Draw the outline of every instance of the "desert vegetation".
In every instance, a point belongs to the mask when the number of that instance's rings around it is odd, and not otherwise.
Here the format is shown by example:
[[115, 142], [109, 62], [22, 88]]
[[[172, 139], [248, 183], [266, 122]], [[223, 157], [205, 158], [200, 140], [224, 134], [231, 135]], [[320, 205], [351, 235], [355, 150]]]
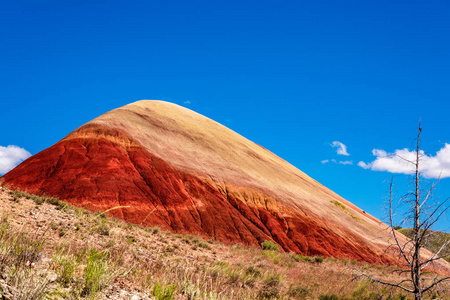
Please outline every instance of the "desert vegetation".
[[[450, 233], [437, 231], [429, 230], [429, 234], [427, 238], [424, 243], [424, 247], [435, 253], [441, 249], [442, 245], [446, 244], [444, 243], [449, 243], [450, 239]], [[410, 238], [414, 237], [413, 236], [413, 228], [403, 228], [399, 227], [397, 230], [406, 236]], [[450, 253], [450, 245], [448, 245], [444, 250], [445, 253]], [[450, 262], [450, 256], [448, 256], [444, 258]]]
[[[0, 187], [0, 248], [1, 294], [4, 299], [205, 299], [408, 299], [400, 290], [387, 288], [364, 279], [355, 279], [354, 267], [368, 273], [390, 279], [399, 279], [398, 268], [391, 266], [374, 266], [354, 260], [304, 256], [292, 253], [282, 253], [274, 242], [264, 241], [260, 249], [250, 248], [244, 245], [226, 245], [210, 239], [190, 234], [178, 234], [162, 230], [158, 226], [147, 228], [129, 224], [110, 217], [103, 213], [95, 213], [71, 206], [57, 199], [37, 196]], [[432, 298], [450, 299], [444, 290], [432, 290], [426, 296]]]

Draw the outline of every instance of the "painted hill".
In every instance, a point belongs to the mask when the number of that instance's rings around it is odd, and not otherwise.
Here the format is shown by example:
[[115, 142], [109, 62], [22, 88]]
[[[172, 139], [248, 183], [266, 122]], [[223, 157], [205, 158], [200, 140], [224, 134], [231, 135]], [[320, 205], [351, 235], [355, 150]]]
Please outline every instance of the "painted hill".
[[372, 263], [393, 262], [388, 258], [383, 259], [383, 252], [388, 244], [379, 237], [385, 235], [386, 226], [317, 182], [276, 155], [216, 122], [192, 111], [174, 104], [158, 101], [139, 101], [106, 113], [80, 127], [51, 147], [31, 157], [1, 178], [5, 185], [33, 193], [51, 195], [91, 210], [105, 210], [119, 206], [129, 207], [110, 211], [112, 215], [132, 223], [150, 226], [157, 224], [166, 229], [178, 232], [198, 234], [226, 242], [238, 242], [256, 246], [266, 240], [274, 241], [285, 250], [308, 255], [316, 255], [355, 259]]

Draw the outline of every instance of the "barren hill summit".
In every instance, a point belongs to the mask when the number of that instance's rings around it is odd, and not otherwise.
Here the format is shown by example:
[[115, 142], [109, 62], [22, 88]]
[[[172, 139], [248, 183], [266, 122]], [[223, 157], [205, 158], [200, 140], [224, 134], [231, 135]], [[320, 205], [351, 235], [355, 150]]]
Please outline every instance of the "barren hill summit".
[[276, 155], [220, 124], [188, 109], [168, 102], [143, 100], [110, 111], [85, 124], [54, 145], [31, 157], [1, 178], [4, 185], [34, 193], [54, 196], [78, 206], [97, 211], [122, 206], [126, 207], [109, 211], [112, 215], [132, 223], [150, 226], [158, 225], [166, 229], [178, 232], [200, 234], [225, 242], [236, 242], [256, 246], [266, 240], [270, 240], [280, 245], [282, 249], [308, 255], [316, 255], [355, 259], [372, 263], [385, 263], [393, 260], [382, 257], [387, 244], [379, 237], [385, 234], [386, 226], [314, 180]]

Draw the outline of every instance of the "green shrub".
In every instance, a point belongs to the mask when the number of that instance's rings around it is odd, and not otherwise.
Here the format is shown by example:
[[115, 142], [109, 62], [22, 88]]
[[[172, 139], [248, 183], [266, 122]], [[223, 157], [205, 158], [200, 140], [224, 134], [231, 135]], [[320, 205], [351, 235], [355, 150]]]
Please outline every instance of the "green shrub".
[[166, 252], [170, 253], [175, 251], [175, 248], [171, 247], [172, 246], [168, 246], [165, 248], [165, 252]]
[[325, 260], [333, 262], [338, 262], [338, 259], [330, 257]]
[[299, 254], [298, 257], [304, 261], [307, 262], [311, 262], [312, 260], [310, 257]]
[[268, 274], [264, 279], [264, 284], [262, 287], [258, 292], [258, 298], [261, 299], [278, 299], [280, 296], [279, 285], [281, 278], [280, 274], [276, 273], [272, 274]]
[[261, 299], [275, 299], [279, 298], [280, 292], [278, 288], [279, 287], [263, 286], [258, 292], [258, 298]]
[[46, 202], [53, 205], [57, 206], [62, 209], [66, 206], [66, 204], [58, 199], [53, 197], [46, 197], [35, 195], [20, 191], [10, 191], [9, 194], [13, 196], [14, 201], [18, 201], [20, 199], [19, 198], [23, 197], [27, 199], [31, 199], [38, 205], [40, 205]]
[[321, 257], [314, 257], [314, 261], [318, 263], [322, 263], [324, 259]]
[[213, 263], [213, 265], [223, 268], [225, 268], [229, 266], [229, 263], [225, 261], [217, 261]]
[[267, 273], [263, 281], [266, 286], [270, 286], [273, 287], [278, 286], [281, 281], [281, 275], [278, 273], [269, 273], [268, 275]]
[[212, 249], [210, 245], [206, 243], [200, 242], [198, 245], [199, 247], [210, 250]]
[[57, 269], [59, 272], [59, 281], [63, 286], [67, 287], [72, 280], [73, 280], [74, 274], [77, 264], [76, 260], [72, 257], [66, 256], [68, 257], [57, 258], [55, 259], [60, 267]]
[[321, 300], [340, 300], [341, 298], [334, 294], [330, 294], [332, 295], [320, 295], [318, 299]]
[[227, 271], [228, 282], [231, 283], [237, 283], [240, 279], [240, 274], [239, 270], [233, 269], [231, 269]]
[[153, 295], [155, 296], [157, 300], [173, 300], [175, 296], [175, 286], [171, 285], [164, 286], [164, 285], [159, 284], [155, 284], [153, 288]]
[[97, 214], [97, 218], [98, 217], [102, 219], [106, 219], [107, 217], [106, 213], [105, 212], [101, 212]]
[[95, 230], [95, 231], [101, 235], [108, 236], [109, 236], [110, 232], [110, 230], [109, 226], [105, 223], [102, 223], [96, 227]]
[[252, 266], [248, 267], [245, 270], [246, 275], [249, 275], [255, 277], [259, 277], [261, 275], [261, 271], [256, 268]]
[[302, 299], [308, 295], [309, 294], [308, 290], [300, 286], [295, 286], [297, 287], [290, 286], [288, 291], [287, 294], [295, 299]]
[[267, 240], [262, 243], [261, 244], [262, 249], [264, 250], [275, 251], [279, 251], [279, 249], [278, 245], [277, 245], [271, 241]]
[[344, 206], [341, 202], [335, 200], [330, 202], [332, 203], [343, 210], [346, 210], [345, 204]]
[[52, 230], [57, 230], [58, 226], [52, 221], [51, 220], [50, 227]]
[[297, 255], [293, 253], [291, 254], [290, 255], [290, 256], [294, 261], [299, 262], [301, 260], [300, 256]]
[[44, 203], [45, 202], [45, 198], [37, 196], [33, 196], [30, 198], [32, 198], [35, 203], [35, 204], [40, 205]]
[[137, 240], [133, 235], [132, 235], [127, 235], [126, 238], [126, 242], [129, 244], [133, 244], [138, 241]]
[[95, 296], [107, 282], [108, 262], [106, 253], [95, 249], [90, 249], [88, 253], [86, 265], [84, 269], [84, 285], [82, 293], [84, 295], [88, 295], [92, 297], [96, 297]]
[[49, 198], [45, 198], [45, 202], [49, 203], [49, 204], [57, 206], [58, 208], [62, 208], [66, 205], [63, 202], [56, 198], [51, 197]]

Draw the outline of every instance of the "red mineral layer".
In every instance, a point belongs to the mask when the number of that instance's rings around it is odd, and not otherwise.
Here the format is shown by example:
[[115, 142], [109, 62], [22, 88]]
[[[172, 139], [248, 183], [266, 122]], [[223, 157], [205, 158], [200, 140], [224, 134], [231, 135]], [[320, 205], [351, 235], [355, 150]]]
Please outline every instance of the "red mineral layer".
[[111, 214], [128, 222], [150, 226], [158, 225], [166, 229], [178, 232], [200, 234], [228, 243], [242, 243], [255, 246], [266, 240], [275, 241], [283, 250], [309, 255], [355, 259], [377, 264], [395, 263], [395, 256], [384, 254], [389, 241], [379, 238], [387, 234], [387, 226], [325, 187], [274, 154], [214, 121], [185, 108], [168, 102], [143, 100], [115, 109], [85, 124], [54, 145], [31, 157], [1, 178], [4, 185], [32, 193], [49, 195], [63, 199], [74, 205], [97, 211], [123, 206], [128, 208], [110, 210]]

